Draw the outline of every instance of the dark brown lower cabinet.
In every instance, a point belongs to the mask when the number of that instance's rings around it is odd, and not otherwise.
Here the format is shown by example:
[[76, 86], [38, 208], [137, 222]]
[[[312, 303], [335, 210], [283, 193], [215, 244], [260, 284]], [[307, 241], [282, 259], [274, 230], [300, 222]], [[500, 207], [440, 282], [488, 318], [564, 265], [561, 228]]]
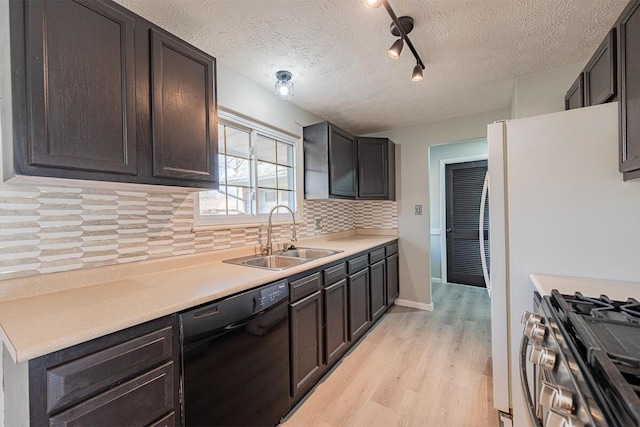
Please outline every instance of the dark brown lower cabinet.
[[383, 315], [387, 308], [386, 297], [386, 263], [384, 259], [382, 259], [369, 267], [370, 271], [370, 306], [371, 320], [375, 321]]
[[369, 307], [369, 269], [366, 268], [348, 276], [349, 314], [349, 340], [353, 342], [359, 338], [365, 332], [368, 327], [370, 322]]
[[291, 359], [291, 396], [293, 401], [299, 400], [316, 383], [323, 371], [323, 330], [322, 325], [323, 311], [322, 294], [320, 290], [296, 302], [290, 304], [290, 327], [291, 335], [290, 339]]
[[345, 278], [336, 283], [323, 289], [325, 310], [325, 339], [326, 343], [325, 350], [325, 358], [328, 366], [333, 365], [342, 355], [346, 350], [348, 346], [348, 304], [347, 281]]
[[[15, 420], [27, 418], [31, 426], [120, 425], [142, 425], [173, 426], [179, 424], [179, 372], [179, 341], [176, 315], [171, 315], [37, 358], [20, 365], [5, 361], [5, 376], [12, 379], [5, 384], [7, 391], [6, 420]], [[28, 414], [21, 412], [22, 404], [17, 401], [28, 401]]]
[[399, 257], [397, 253], [387, 256], [386, 262], [387, 266], [386, 270], [387, 278], [387, 306], [391, 306], [394, 302], [399, 296]]

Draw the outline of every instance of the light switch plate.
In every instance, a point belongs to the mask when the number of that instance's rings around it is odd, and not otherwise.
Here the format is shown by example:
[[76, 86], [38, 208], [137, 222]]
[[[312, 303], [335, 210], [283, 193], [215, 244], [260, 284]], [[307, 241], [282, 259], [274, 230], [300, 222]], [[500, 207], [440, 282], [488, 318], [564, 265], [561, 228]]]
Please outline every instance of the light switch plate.
[[422, 205], [415, 205], [415, 215], [422, 215]]

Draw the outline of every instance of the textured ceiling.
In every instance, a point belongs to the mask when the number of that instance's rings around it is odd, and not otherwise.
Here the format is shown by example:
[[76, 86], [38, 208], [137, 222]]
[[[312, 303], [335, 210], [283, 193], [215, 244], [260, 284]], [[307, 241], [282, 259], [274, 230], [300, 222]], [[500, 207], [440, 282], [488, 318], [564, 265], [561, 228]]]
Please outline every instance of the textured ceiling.
[[291, 102], [356, 134], [361, 134], [509, 107], [516, 77], [522, 75], [588, 59], [629, 0], [389, 0], [397, 16], [408, 15], [414, 17], [415, 25], [410, 38], [426, 65], [423, 82], [412, 82], [410, 78], [415, 61], [406, 45], [399, 60], [393, 61], [385, 52], [395, 39], [389, 32], [390, 19], [384, 8], [367, 9], [362, 0], [116, 0], [121, 4], [216, 57], [221, 64], [273, 91], [276, 70], [286, 69], [293, 73], [295, 95]]

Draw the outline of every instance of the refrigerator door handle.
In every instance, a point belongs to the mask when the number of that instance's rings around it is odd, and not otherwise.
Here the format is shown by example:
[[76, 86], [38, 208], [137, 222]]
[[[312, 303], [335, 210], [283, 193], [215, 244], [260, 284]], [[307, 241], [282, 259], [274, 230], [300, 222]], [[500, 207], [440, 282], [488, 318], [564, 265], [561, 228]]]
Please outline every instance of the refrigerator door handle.
[[491, 294], [491, 280], [489, 275], [485, 250], [484, 227], [485, 216], [484, 214], [486, 202], [489, 186], [489, 174], [487, 170], [483, 186], [481, 201], [480, 205], [479, 220], [479, 240], [481, 260], [482, 264], [482, 268], [487, 290], [490, 296]]

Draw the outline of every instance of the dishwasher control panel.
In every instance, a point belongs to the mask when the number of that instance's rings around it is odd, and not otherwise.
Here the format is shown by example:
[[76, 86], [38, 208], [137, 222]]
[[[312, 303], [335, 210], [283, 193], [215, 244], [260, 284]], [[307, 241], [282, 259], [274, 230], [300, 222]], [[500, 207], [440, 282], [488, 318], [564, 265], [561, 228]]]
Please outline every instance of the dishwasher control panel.
[[254, 307], [253, 312], [255, 313], [264, 310], [281, 301], [288, 298], [289, 294], [289, 288], [286, 280], [283, 280], [262, 288], [254, 297]]

